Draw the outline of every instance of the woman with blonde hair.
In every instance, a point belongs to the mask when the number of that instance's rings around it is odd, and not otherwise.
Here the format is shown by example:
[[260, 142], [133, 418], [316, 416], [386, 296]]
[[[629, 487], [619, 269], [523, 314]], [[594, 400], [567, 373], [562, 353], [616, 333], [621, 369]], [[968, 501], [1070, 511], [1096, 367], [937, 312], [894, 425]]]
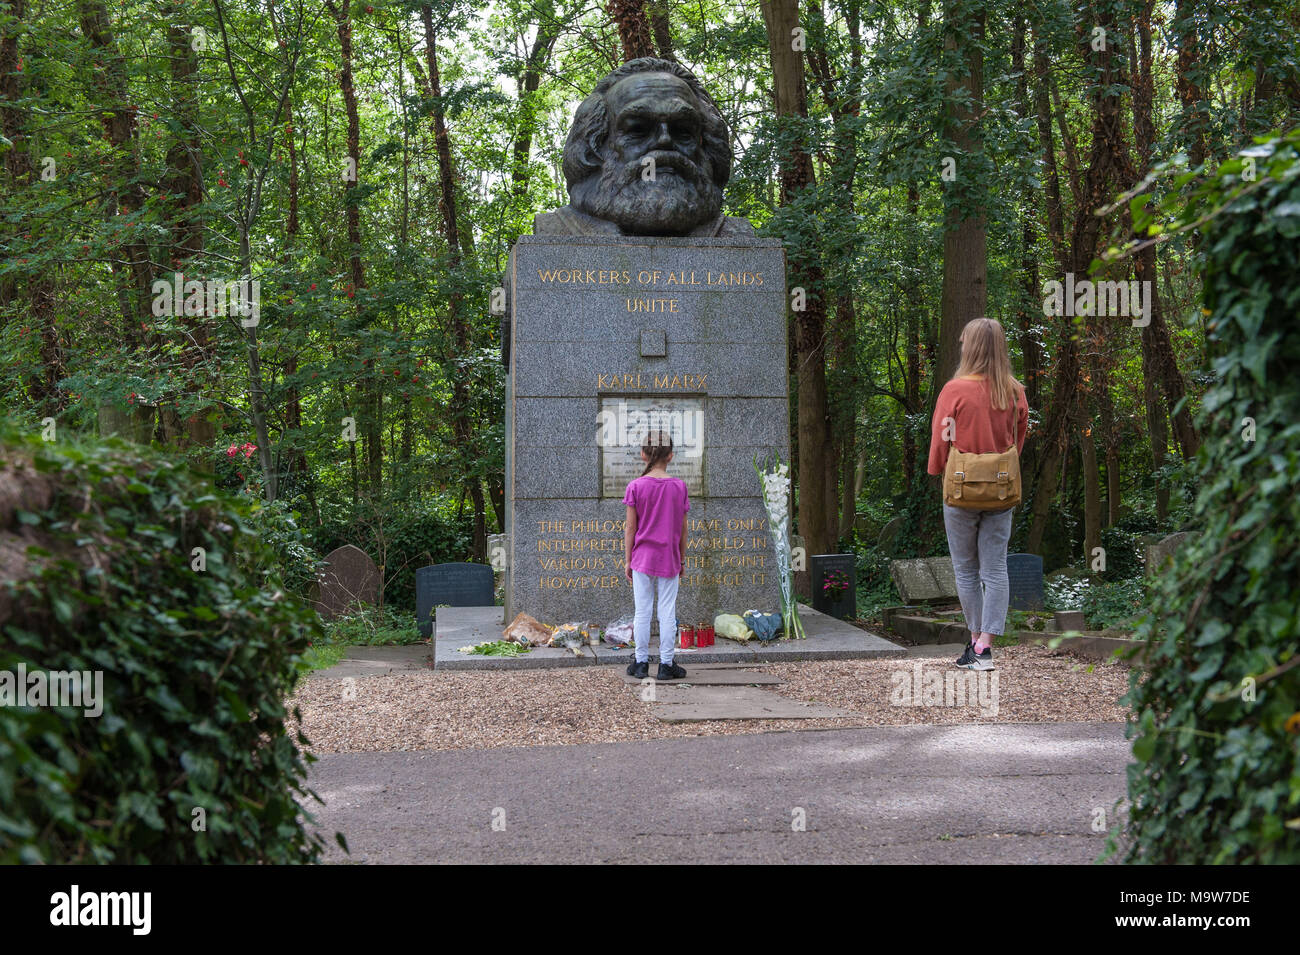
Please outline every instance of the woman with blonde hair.
[[[978, 317], [967, 324], [961, 333], [961, 358], [953, 378], [942, 388], [935, 407], [928, 465], [929, 474], [945, 474], [951, 449], [968, 454], [1004, 454], [1015, 448], [1017, 478], [1019, 453], [1023, 450], [1028, 421], [1028, 409], [1023, 386], [1013, 377], [1004, 329], [996, 320]], [[950, 504], [946, 493], [942, 510], [960, 601], [971, 639], [956, 666], [977, 670], [993, 670], [991, 646], [995, 637], [1004, 632], [1009, 599], [1009, 585], [1006, 560], [1015, 504], [1004, 508], [971, 509]]]

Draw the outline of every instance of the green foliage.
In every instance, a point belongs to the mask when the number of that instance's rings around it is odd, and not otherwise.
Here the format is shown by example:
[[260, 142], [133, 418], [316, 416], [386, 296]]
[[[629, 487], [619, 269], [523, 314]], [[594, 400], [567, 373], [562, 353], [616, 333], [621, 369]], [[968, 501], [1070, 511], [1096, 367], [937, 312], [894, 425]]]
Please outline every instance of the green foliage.
[[380, 568], [384, 578], [384, 602], [395, 609], [413, 613], [415, 605], [415, 571], [420, 567], [432, 564], [470, 560], [472, 556], [472, 517], [468, 510], [459, 513], [454, 499], [439, 495], [416, 501], [390, 500], [375, 508], [364, 504], [356, 510], [339, 508], [322, 516], [322, 524], [311, 531], [311, 543], [321, 555], [345, 544], [353, 544], [368, 553]]
[[[307, 740], [295, 729], [285, 703], [310, 641], [319, 636], [317, 616], [289, 593], [275, 569], [275, 550], [259, 538], [259, 526], [247, 503], [216, 491], [209, 480], [162, 456], [120, 443], [44, 443], [0, 421], [6, 487], [30, 489], [18, 501], [12, 527], [0, 526], [0, 546], [27, 568], [0, 595], [0, 670], [94, 671], [102, 674], [102, 716], [87, 717], [81, 708], [0, 706], [0, 862], [165, 863], [236, 862], [283, 863], [316, 861], [321, 840], [303, 827], [298, 799], [306, 797]], [[206, 569], [194, 569], [195, 547], [206, 551]], [[206, 829], [196, 830], [202, 809]]]
[[324, 624], [324, 644], [342, 646], [367, 645], [406, 645], [424, 641], [411, 612], [397, 611], [386, 605], [383, 609], [368, 607], [347, 616], [337, 617]]
[[[1150, 643], [1142, 675], [1135, 671], [1128, 696], [1135, 763], [1129, 767], [1129, 861], [1160, 863], [1214, 862], [1295, 864], [1300, 861], [1300, 736], [1286, 728], [1300, 709], [1300, 668], [1295, 667], [1300, 625], [1295, 589], [1300, 572], [1300, 432], [1300, 333], [1294, 319], [1300, 309], [1300, 130], [1258, 142], [1222, 166], [1179, 207], [1166, 232], [1187, 231], [1204, 223], [1204, 296], [1216, 378], [1204, 397], [1201, 423], [1206, 442], [1192, 466], [1201, 483], [1190, 526], [1194, 534], [1154, 589], [1152, 618], [1139, 631]], [[1258, 175], [1248, 178], [1246, 159], [1254, 159]]]
[[249, 519], [264, 546], [245, 556], [245, 565], [251, 577], [264, 579], [275, 578], [297, 596], [306, 597], [310, 586], [326, 561], [311, 547], [307, 536], [300, 526], [301, 515], [281, 500], [270, 503], [255, 499], [249, 504]]
[[1090, 629], [1122, 628], [1132, 626], [1138, 617], [1144, 613], [1147, 601], [1143, 581], [1139, 578], [1117, 581], [1094, 581], [1084, 592], [1080, 608], [1084, 612]]

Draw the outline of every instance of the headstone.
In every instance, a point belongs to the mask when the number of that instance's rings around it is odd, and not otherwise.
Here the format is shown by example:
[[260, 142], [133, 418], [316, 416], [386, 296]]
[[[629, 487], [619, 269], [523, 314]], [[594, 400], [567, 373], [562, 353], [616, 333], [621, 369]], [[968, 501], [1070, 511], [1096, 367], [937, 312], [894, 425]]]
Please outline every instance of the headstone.
[[[808, 558], [812, 581], [812, 600], [814, 609], [841, 619], [856, 619], [856, 554], [813, 555]], [[848, 589], [831, 595], [825, 588], [827, 577], [832, 572], [837, 572], [848, 580]]]
[[441, 605], [463, 607], [494, 606], [494, 580], [491, 565], [476, 563], [445, 563], [416, 569], [416, 617], [421, 634], [427, 638], [432, 632], [432, 610]]
[[374, 561], [358, 547], [348, 544], [335, 549], [327, 555], [325, 565], [314, 588], [314, 605], [321, 617], [328, 620], [365, 605], [377, 603], [380, 583], [379, 573]]
[[877, 548], [886, 556], [892, 555], [895, 543], [904, 523], [905, 517], [901, 515], [892, 519], [884, 525], [878, 537]]
[[905, 603], [914, 603], [957, 599], [956, 584], [950, 557], [937, 557], [890, 561], [890, 574], [901, 599]]
[[488, 563], [492, 566], [494, 573], [505, 573], [508, 569], [508, 534], [489, 534], [486, 539]]
[[1054, 632], [1063, 632], [1071, 630], [1080, 631], [1087, 629], [1087, 623], [1085, 615], [1082, 611], [1058, 611], [1054, 613], [1053, 628]]
[[[682, 621], [709, 620], [720, 612], [779, 606], [779, 586], [754, 457], [789, 460], [787, 326], [784, 249], [779, 239], [756, 239], [748, 222], [721, 214], [721, 192], [730, 166], [725, 121], [687, 70], [669, 61], [642, 59], [627, 62], [601, 81], [580, 107], [564, 154], [571, 204], [536, 218], [533, 235], [521, 237], [511, 251], [507, 270], [508, 372], [506, 379], [506, 445], [507, 619], [522, 611], [549, 622], [571, 620], [610, 621], [632, 611], [633, 599], [624, 564], [624, 492], [629, 481], [641, 475], [640, 444], [650, 430], [668, 430], [675, 446], [668, 473], [685, 479], [692, 498], [677, 615]], [[709, 135], [673, 146], [673, 174], [642, 176], [647, 146], [610, 146], [610, 134], [624, 112], [667, 122], [688, 111]]]
[[1152, 577], [1161, 572], [1172, 559], [1175, 553], [1192, 534], [1189, 532], [1179, 532], [1165, 537], [1154, 544], [1148, 544], [1145, 549], [1145, 573], [1146, 577]]
[[1043, 558], [1034, 554], [1008, 554], [1007, 559], [1007, 567], [1010, 586], [1009, 608], [1016, 610], [1040, 610], [1044, 607]]

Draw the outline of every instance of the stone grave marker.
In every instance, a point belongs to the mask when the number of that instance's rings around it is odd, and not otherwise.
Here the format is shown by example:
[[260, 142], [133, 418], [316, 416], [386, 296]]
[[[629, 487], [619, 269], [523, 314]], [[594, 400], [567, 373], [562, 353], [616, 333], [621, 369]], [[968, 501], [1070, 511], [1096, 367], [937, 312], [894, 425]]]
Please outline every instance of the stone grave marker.
[[905, 518], [899, 515], [886, 523], [878, 536], [877, 546], [885, 556], [891, 555], [898, 537], [901, 532]]
[[1148, 544], [1145, 549], [1145, 575], [1149, 578], [1157, 575], [1172, 559], [1174, 555], [1191, 535], [1190, 532], [1179, 532], [1165, 537], [1153, 544]]
[[1010, 586], [1010, 595], [1009, 608], [1016, 610], [1041, 610], [1044, 606], [1043, 557], [1033, 554], [1008, 554], [1007, 559], [1007, 567]]
[[901, 599], [905, 604], [957, 599], [956, 583], [950, 557], [934, 557], [890, 561], [890, 574]]
[[328, 620], [364, 605], [374, 605], [378, 599], [380, 582], [378, 570], [373, 560], [358, 547], [348, 544], [335, 549], [326, 556], [326, 564], [313, 588], [314, 607], [323, 619]]
[[440, 605], [471, 607], [494, 605], [494, 577], [491, 565], [461, 562], [432, 565], [416, 569], [416, 617], [421, 634], [426, 637], [432, 634], [431, 612]]
[[[856, 617], [856, 554], [840, 554], [813, 555], [808, 558], [812, 582], [812, 600], [814, 609], [841, 619], [852, 619]], [[827, 575], [832, 571], [839, 572], [848, 578], [849, 586], [848, 590], [833, 597], [827, 594], [824, 588]]]

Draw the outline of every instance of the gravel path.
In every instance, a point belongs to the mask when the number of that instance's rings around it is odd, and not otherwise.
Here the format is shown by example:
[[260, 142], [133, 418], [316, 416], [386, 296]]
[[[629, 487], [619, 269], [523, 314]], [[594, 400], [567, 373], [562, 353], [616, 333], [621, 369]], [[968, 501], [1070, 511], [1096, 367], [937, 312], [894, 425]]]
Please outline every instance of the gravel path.
[[[659, 722], [612, 666], [513, 671], [427, 671], [345, 680], [305, 680], [290, 702], [301, 707], [303, 728], [318, 753], [477, 749], [508, 746], [551, 745], [758, 733], [777, 730], [979, 722], [1122, 722], [1127, 711], [1116, 702], [1127, 689], [1128, 668], [1121, 664], [1095, 664], [1041, 647], [1014, 647], [997, 651], [997, 716], [977, 706], [894, 706], [902, 685], [914, 685], [914, 663], [922, 664], [921, 687], [934, 680], [928, 674], [962, 674], [946, 660], [868, 660], [766, 664], [757, 668], [788, 681], [771, 689], [789, 697], [854, 710], [861, 716], [832, 719], [725, 721], [673, 724]], [[984, 703], [992, 684], [984, 683]]]

